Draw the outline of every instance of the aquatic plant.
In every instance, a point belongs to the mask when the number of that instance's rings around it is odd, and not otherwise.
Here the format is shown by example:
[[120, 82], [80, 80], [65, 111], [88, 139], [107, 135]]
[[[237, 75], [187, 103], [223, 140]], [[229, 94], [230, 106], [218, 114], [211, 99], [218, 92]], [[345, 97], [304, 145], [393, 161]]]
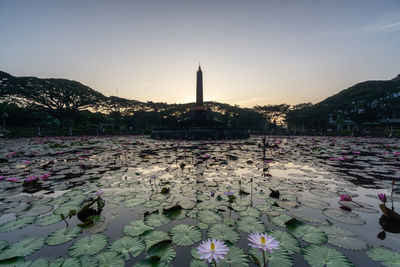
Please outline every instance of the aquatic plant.
[[273, 250], [278, 249], [280, 248], [279, 243], [275, 238], [271, 236], [264, 233], [252, 233], [247, 237], [250, 242], [248, 245], [259, 250], [261, 252], [262, 250], [263, 256], [263, 260], [264, 266], [268, 265], [265, 259], [265, 252], [267, 251], [273, 254]]
[[224, 259], [224, 258], [227, 254], [229, 250], [229, 249], [224, 243], [224, 242], [214, 239], [210, 240], [209, 238], [207, 241], [203, 241], [199, 246], [197, 249], [197, 252], [200, 256], [200, 258], [211, 263], [212, 261], [216, 267], [219, 260], [220, 259]]

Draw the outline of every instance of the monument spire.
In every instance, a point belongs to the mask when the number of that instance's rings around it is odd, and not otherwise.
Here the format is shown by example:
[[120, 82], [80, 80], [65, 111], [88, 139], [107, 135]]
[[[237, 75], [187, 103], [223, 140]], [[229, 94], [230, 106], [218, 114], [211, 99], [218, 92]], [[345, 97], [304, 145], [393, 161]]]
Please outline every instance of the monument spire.
[[196, 93], [196, 106], [203, 106], [203, 86], [202, 71], [199, 63], [199, 67], [197, 73]]

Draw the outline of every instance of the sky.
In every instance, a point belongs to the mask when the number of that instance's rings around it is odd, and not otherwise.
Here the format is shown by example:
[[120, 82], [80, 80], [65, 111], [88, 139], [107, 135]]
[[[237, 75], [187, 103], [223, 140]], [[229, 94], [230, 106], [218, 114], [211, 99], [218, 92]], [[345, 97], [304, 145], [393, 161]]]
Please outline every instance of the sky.
[[307, 102], [318, 102], [359, 82], [370, 80], [389, 80], [400, 74], [400, 0], [338, 0], [332, 1], [310, 0], [176, 0], [155, 0], [109, 1], [97, 0], [48, 0], [0, 0], [0, 70], [15, 76], [34, 76], [44, 78], [64, 78], [78, 81], [108, 96], [114, 95], [134, 100], [174, 103], [195, 102], [196, 71], [200, 62], [203, 71], [204, 101], [216, 101], [244, 107], [286, 103], [292, 105]]

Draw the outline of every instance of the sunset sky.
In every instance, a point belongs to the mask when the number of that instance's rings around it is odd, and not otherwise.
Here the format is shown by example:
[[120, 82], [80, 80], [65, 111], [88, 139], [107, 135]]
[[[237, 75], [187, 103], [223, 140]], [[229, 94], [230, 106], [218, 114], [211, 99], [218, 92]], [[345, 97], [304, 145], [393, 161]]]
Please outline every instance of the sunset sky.
[[385, 80], [393, 78], [400, 73], [400, 0], [339, 0], [331, 1], [311, 0], [241, 1], [195, 0], [169, 1], [165, 0], [111, 1], [81, 1], [0, 0], [0, 70], [15, 76], [34, 76], [46, 78], [64, 78], [76, 80], [108, 96], [113, 95], [137, 100], [176, 103], [195, 102], [195, 85], [196, 71], [200, 62], [203, 70], [204, 84], [204, 99], [250, 107], [254, 105], [311, 102], [315, 103], [356, 83], [367, 80]]

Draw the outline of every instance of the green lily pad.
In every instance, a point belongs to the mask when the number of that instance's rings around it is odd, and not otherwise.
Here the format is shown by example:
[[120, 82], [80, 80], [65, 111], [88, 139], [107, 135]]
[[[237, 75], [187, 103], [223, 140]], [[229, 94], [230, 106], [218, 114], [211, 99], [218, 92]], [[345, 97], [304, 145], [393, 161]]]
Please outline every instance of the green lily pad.
[[352, 212], [346, 211], [339, 209], [325, 209], [322, 211], [324, 215], [336, 221], [342, 222], [342, 223], [358, 225], [362, 225], [366, 223], [364, 220], [360, 219], [358, 215]]
[[[30, 265], [28, 266], [30, 267], [43, 267], [50, 266], [50, 262], [46, 259], [42, 258], [40, 258], [36, 260]], [[62, 266], [60, 265], [65, 261], [63, 260], [61, 264], [58, 264], [58, 266]], [[25, 264], [24, 262], [23, 266]], [[16, 265], [19, 266], [21, 265]]]
[[18, 213], [18, 214], [19, 217], [24, 216], [22, 217], [37, 216], [50, 212], [53, 208], [53, 206], [46, 204], [35, 204], [33, 205], [32, 205], [22, 212]]
[[170, 232], [172, 237], [172, 241], [176, 244], [182, 246], [188, 246], [201, 240], [202, 234], [201, 230], [197, 227], [184, 224], [180, 224], [172, 228]]
[[338, 203], [342, 206], [347, 208], [353, 210], [366, 213], [378, 213], [379, 211], [370, 205], [366, 203], [357, 201], [358, 202], [348, 201], [339, 201]]
[[328, 198], [337, 197], [337, 194], [338, 193], [323, 189], [314, 188], [309, 190], [310, 192], [311, 193], [319, 197]]
[[264, 223], [260, 220], [256, 218], [250, 216], [246, 216], [244, 217], [240, 217], [237, 222], [237, 228], [247, 233], [264, 232], [265, 232], [266, 228]]
[[141, 254], [144, 250], [145, 248], [145, 244], [143, 240], [139, 237], [129, 237], [125, 236], [118, 239], [113, 242], [110, 247], [110, 250], [120, 253], [124, 256], [125, 260], [129, 260], [129, 254], [130, 254], [134, 257], [136, 257]]
[[116, 267], [120, 266], [123, 267], [125, 264], [124, 259], [122, 255], [114, 251], [105, 251], [107, 252], [100, 253], [100, 254], [96, 256], [99, 266], [106, 267]]
[[247, 254], [244, 253], [242, 249], [234, 245], [230, 245], [229, 247], [228, 245], [229, 250], [226, 256], [222, 259], [220, 261], [218, 264], [219, 267], [247, 267], [249, 263], [248, 259]]
[[46, 216], [38, 218], [35, 222], [36, 225], [39, 226], [46, 226], [60, 222], [62, 219], [60, 215], [51, 214]]
[[153, 214], [146, 215], [145, 218], [145, 224], [149, 226], [156, 227], [166, 224], [170, 222], [170, 219], [166, 216], [162, 214], [158, 213], [151, 213]]
[[0, 240], [0, 251], [4, 249], [4, 248], [8, 246], [8, 242], [3, 240]]
[[400, 253], [394, 251], [388, 248], [382, 246], [380, 247], [374, 247], [370, 248], [367, 252], [368, 257], [372, 259], [374, 261], [380, 262], [383, 266], [390, 267], [399, 267], [400, 265]]
[[220, 213], [218, 213], [214, 211], [205, 209], [206, 210], [200, 210], [197, 214], [197, 219], [204, 223], [211, 224], [216, 223], [222, 220], [223, 218]]
[[193, 247], [191, 250], [191, 255], [192, 255], [194, 259], [201, 260], [202, 260], [200, 257], [200, 255], [198, 253], [197, 247]]
[[274, 238], [280, 242], [280, 246], [286, 250], [289, 254], [294, 254], [299, 253], [301, 249], [301, 245], [297, 238], [296, 238], [291, 234], [285, 231], [275, 230], [271, 230], [273, 231], [269, 231], [269, 234], [273, 236]]
[[297, 199], [299, 202], [301, 204], [308, 207], [316, 209], [321, 209], [326, 208], [330, 206], [330, 204], [326, 202], [319, 199], [317, 199], [306, 197], [298, 197]]
[[285, 214], [281, 214], [281, 215], [274, 217], [273, 217], [269, 220], [274, 224], [278, 226], [285, 227], [286, 225], [285, 223], [294, 218]]
[[108, 242], [108, 237], [104, 235], [99, 234], [96, 234], [92, 235], [86, 236], [74, 242], [69, 248], [69, 255], [73, 257], [77, 257], [85, 255], [94, 255], [101, 251], [101, 250], [105, 248]]
[[320, 228], [327, 234], [328, 238], [328, 243], [342, 248], [354, 250], [363, 250], [368, 248], [368, 244], [365, 242], [354, 237], [358, 236], [357, 235], [336, 225], [330, 225], [326, 226], [321, 226]]
[[[79, 259], [75, 258], [68, 258], [66, 259], [62, 257], [59, 257], [59, 258], [52, 262], [50, 262], [49, 267], [71, 267], [80, 266], [80, 262]], [[38, 267], [41, 266], [46, 266], [44, 265], [38, 265]]]
[[302, 249], [302, 253], [305, 260], [313, 267], [318, 267], [322, 266], [331, 267], [351, 267], [355, 265], [343, 254], [335, 249], [324, 246], [315, 245], [311, 245]]
[[233, 243], [237, 242], [240, 238], [240, 235], [230, 226], [226, 224], [214, 224], [207, 232], [207, 236], [210, 238], [216, 239], [218, 240], [229, 241]]
[[14, 220], [7, 222], [1, 225], [0, 226], [0, 232], [7, 232], [17, 230], [29, 225], [33, 223], [36, 219], [36, 217], [32, 216], [28, 216], [30, 217], [24, 217], [18, 218]]
[[136, 207], [141, 205], [147, 201], [144, 199], [136, 198], [132, 198], [134, 199], [130, 199], [122, 203], [125, 207], [130, 208]]
[[60, 206], [52, 212], [56, 215], [61, 215], [62, 213], [65, 217], [71, 210], [79, 211], [80, 209], [77, 205], [73, 204], [72, 204], [68, 202]]
[[257, 218], [260, 218], [261, 217], [261, 213], [258, 209], [251, 207], [249, 207], [244, 211], [239, 212], [240, 216], [249, 216]]
[[287, 223], [287, 232], [293, 235], [298, 238], [300, 238], [300, 237], [305, 241], [314, 244], [321, 244], [326, 242], [327, 240], [327, 236], [324, 232], [324, 231], [314, 226], [306, 224], [303, 222], [296, 219], [293, 219]]
[[208, 267], [209, 265], [203, 261], [202, 260], [192, 259], [192, 261], [190, 263], [190, 267]]
[[80, 266], [84, 267], [85, 266], [98, 266], [98, 261], [95, 257], [88, 255], [83, 255], [85, 256], [81, 256], [78, 258], [80, 262]]
[[155, 229], [154, 228], [145, 224], [142, 220], [138, 220], [140, 221], [133, 221], [124, 227], [123, 232], [128, 235], [133, 236], [137, 236], [142, 235], [144, 232]]
[[[293, 261], [291, 256], [286, 250], [281, 248], [281, 249], [276, 250], [272, 253], [265, 252], [264, 255], [265, 255], [265, 259], [268, 264], [267, 266], [282, 267], [293, 266]], [[263, 262], [263, 253], [258, 250], [259, 249], [250, 248], [248, 252], [250, 256], [251, 255], [254, 255], [261, 264], [262, 266]], [[250, 259], [252, 259], [251, 256]]]
[[169, 263], [173, 261], [173, 260], [176, 256], [176, 252], [173, 246], [172, 246], [167, 242], [160, 242], [162, 243], [153, 246], [148, 250], [147, 254], [147, 258], [158, 257], [159, 257], [161, 262]]
[[38, 250], [43, 246], [44, 242], [44, 238], [40, 238], [32, 237], [31, 238], [27, 238], [19, 241], [11, 245], [10, 245], [1, 251], [0, 252], [0, 260], [4, 260], [13, 258], [18, 257], [24, 257]]
[[134, 267], [167, 267], [171, 266], [170, 264], [162, 261], [157, 257], [153, 257], [155, 258], [147, 258], [135, 264]]
[[149, 231], [143, 234], [143, 239], [146, 245], [146, 249], [148, 249], [152, 246], [162, 241], [168, 240], [172, 240], [171, 239], [168, 233], [162, 231], [154, 230], [153, 231]]
[[65, 227], [55, 231], [50, 234], [49, 235], [45, 240], [47, 245], [54, 246], [62, 244], [67, 242], [70, 241], [78, 236], [82, 231], [80, 227], [75, 227], [71, 228], [67, 227]]

